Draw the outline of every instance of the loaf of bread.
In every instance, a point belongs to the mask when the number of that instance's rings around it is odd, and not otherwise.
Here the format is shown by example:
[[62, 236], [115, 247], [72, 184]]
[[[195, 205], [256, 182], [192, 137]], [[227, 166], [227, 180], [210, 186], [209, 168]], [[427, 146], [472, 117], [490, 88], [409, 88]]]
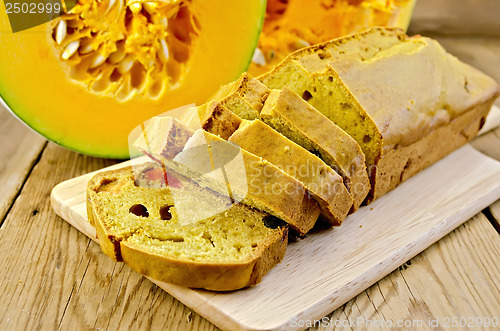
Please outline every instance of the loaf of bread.
[[[234, 201], [243, 203], [266, 212], [283, 220], [300, 234], [306, 234], [314, 225], [321, 211], [319, 205], [312, 197], [313, 195], [305, 185], [271, 163], [215, 135], [203, 130], [192, 131], [173, 118], [166, 116], [151, 119], [134, 145], [139, 150], [164, 166], [191, 179], [201, 186], [209, 188], [223, 195], [228, 196]], [[183, 132], [182, 136], [186, 135], [190, 137], [183, 146], [173, 146], [167, 142], [175, 140], [170, 135], [179, 135], [178, 130], [165, 131], [160, 134], [164, 136], [164, 141], [148, 138], [157, 135], [155, 130], [159, 127], [172, 128], [182, 128]], [[166, 149], [177, 151], [181, 148], [183, 150], [172, 157], [172, 153]], [[158, 145], [151, 145], [152, 141], [158, 142]]]
[[[327, 174], [322, 172], [321, 176], [326, 175], [332, 180], [320, 183], [319, 178], [315, 172], [319, 169], [318, 163], [324, 164], [324, 162], [306, 151], [304, 156], [300, 147], [273, 130], [258, 130], [263, 128], [263, 123], [259, 121], [246, 125], [241, 124], [242, 120], [237, 114], [241, 114], [240, 109], [245, 109], [243, 116], [255, 118], [259, 118], [266, 99], [270, 91], [263, 84], [244, 73], [237, 82], [222, 87], [217, 94], [222, 100], [230, 100], [234, 98], [239, 102], [224, 103], [213, 101], [196, 108], [190, 109], [189, 117], [200, 117], [203, 130], [235, 143], [246, 150], [265, 159], [301, 182], [309, 188], [308, 184], [317, 189], [315, 193], [310, 189], [314, 197], [323, 209], [323, 215], [331, 224], [340, 225], [346, 215], [345, 210], [346, 206], [355, 211], [364, 199], [370, 188], [366, 173], [363, 154], [357, 145], [349, 155], [357, 152], [360, 158], [346, 159], [344, 151], [358, 144], [340, 129], [336, 128], [340, 136], [331, 140], [336, 141], [346, 141], [339, 150], [329, 149], [328, 161], [332, 168], [326, 167]], [[342, 174], [346, 184], [344, 188], [338, 187], [339, 171], [346, 170]], [[242, 101], [241, 95], [258, 95], [252, 102]], [[352, 198], [349, 192], [355, 185], [357, 189], [354, 206], [352, 202]], [[287, 151], [281, 153], [273, 148], [280, 144], [286, 145]], [[301, 160], [311, 163], [307, 166], [293, 161], [301, 154]], [[340, 155], [345, 161], [341, 168], [336, 160]], [[147, 129], [151, 132], [156, 132], [157, 123]], [[360, 174], [361, 181], [355, 176], [351, 176], [350, 172]], [[335, 130], [330, 130], [329, 137], [335, 136]], [[252, 93], [251, 87], [258, 89], [259, 93]], [[308, 104], [297, 96], [307, 109]], [[160, 137], [167, 131], [153, 134]], [[248, 111], [250, 106], [253, 112], [251, 117]], [[331, 122], [325, 118], [330, 126], [336, 126]], [[257, 139], [256, 134], [262, 134], [266, 134]], [[254, 84], [240, 82], [250, 80]], [[310, 149], [313, 154], [320, 151]], [[316, 174], [314, 178], [309, 177], [314, 173]], [[243, 102], [246, 107], [240, 107]], [[304, 172], [308, 175], [299, 175]], [[295, 149], [294, 153], [290, 148]], [[286, 91], [293, 94], [290, 90]]]
[[310, 47], [293, 54], [272, 70], [258, 78], [271, 89], [290, 88], [350, 135], [358, 142], [364, 152], [372, 186], [368, 201], [375, 199], [396, 187], [400, 183], [471, 139], [480, 128], [494, 100], [499, 95], [499, 87], [493, 79], [460, 61], [446, 52], [436, 41], [421, 36], [409, 37], [397, 30], [375, 28], [366, 32]]
[[184, 203], [190, 205], [193, 215], [215, 205], [225, 205], [225, 199], [212, 191], [200, 187], [190, 180], [172, 172], [168, 174], [168, 185], [166, 185], [163, 169], [156, 164], [145, 164], [134, 169], [127, 167], [118, 170], [102, 172], [93, 177], [88, 184], [88, 212], [89, 220], [96, 229], [99, 242], [102, 249], [108, 256], [117, 261], [123, 261], [133, 269], [143, 274], [164, 282], [198, 288], [221, 291], [234, 290], [257, 284], [274, 265], [282, 260], [286, 250], [288, 235], [286, 223], [266, 213], [254, 209], [243, 204], [231, 205], [225, 211], [205, 217], [194, 223], [181, 224], [178, 207]]
[[265, 159], [305, 185], [322, 209], [322, 214], [327, 221], [334, 225], [340, 225], [352, 207], [353, 200], [343, 182], [342, 178], [330, 167], [315, 155], [290, 140], [259, 120], [249, 121], [244, 120], [237, 130], [229, 137], [228, 141], [235, 143], [245, 150]]
[[[278, 98], [279, 91], [276, 91], [273, 98], [267, 102], [268, 97], [271, 91], [254, 78], [244, 73], [237, 81], [222, 87], [216, 95], [221, 100], [237, 100], [237, 102], [224, 102], [224, 106], [219, 102], [211, 102], [220, 109], [216, 112], [205, 111], [205, 109], [215, 109], [215, 107], [209, 108], [204, 105], [199, 107], [195, 116], [199, 115], [203, 123], [210, 123], [210, 125], [202, 125], [203, 129], [224, 139], [228, 139], [236, 130], [241, 122], [240, 114], [243, 118], [252, 119], [261, 119], [288, 138], [312, 153], [318, 155], [339, 174], [343, 177], [344, 183], [354, 202], [352, 206], [351, 212], [356, 211], [364, 200], [370, 189], [370, 184], [366, 170], [364, 155], [356, 141], [293, 92], [285, 87]], [[271, 154], [265, 156], [256, 152], [266, 150], [267, 141], [263, 140], [259, 142], [253, 141], [256, 149], [251, 152], [263, 157], [280, 168], [281, 162], [275, 159], [271, 160]], [[241, 147], [245, 142], [245, 136], [239, 134], [238, 143]], [[252, 102], [244, 101], [242, 96], [258, 96], [251, 98]], [[265, 103], [267, 108], [266, 114], [262, 113]], [[253, 87], [258, 92], [251, 92]], [[331, 216], [324, 215], [332, 221]], [[292, 123], [287, 122], [292, 119]], [[250, 132], [247, 127], [246, 132]], [[260, 144], [261, 148], [256, 147]], [[338, 223], [338, 219], [334, 222]]]
[[157, 162], [156, 166], [148, 165], [147, 169], [161, 169], [163, 181], [151, 180], [150, 170], [141, 170], [136, 177], [129, 168], [97, 175], [89, 184], [88, 193], [89, 218], [96, 228], [103, 251], [116, 260], [123, 260], [136, 270], [157, 279], [173, 283], [216, 290], [231, 290], [255, 284], [275, 264], [282, 259], [286, 246], [287, 225], [303, 236], [313, 227], [320, 213], [335, 225], [340, 224], [348, 212], [353, 212], [364, 202], [370, 202], [473, 138], [482, 126], [494, 100], [500, 93], [500, 88], [491, 78], [451, 56], [435, 41], [420, 36], [410, 37], [395, 29], [374, 28], [365, 32], [302, 49], [292, 54], [270, 72], [256, 79], [245, 74], [237, 81], [221, 88], [212, 102], [189, 109], [182, 123], [169, 117], [152, 118], [134, 145]]

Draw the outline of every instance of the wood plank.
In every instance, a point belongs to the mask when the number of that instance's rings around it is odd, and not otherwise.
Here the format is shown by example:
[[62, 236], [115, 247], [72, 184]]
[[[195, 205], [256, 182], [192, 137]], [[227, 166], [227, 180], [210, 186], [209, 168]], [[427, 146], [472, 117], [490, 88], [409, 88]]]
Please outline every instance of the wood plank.
[[[192, 290], [155, 281], [158, 285], [190, 306], [219, 326], [228, 329], [290, 329], [295, 317], [307, 319], [320, 318], [356, 295], [443, 236], [500, 197], [500, 164], [482, 155], [469, 146], [465, 146], [422, 172], [383, 197], [349, 217], [342, 227], [318, 232], [290, 245], [283, 262], [274, 268], [258, 286], [240, 291], [220, 294], [211, 292]], [[57, 212], [79, 228], [91, 238], [95, 238], [95, 230], [86, 222], [85, 203], [85, 192], [88, 175], [59, 184], [52, 192], [53, 204]]]
[[[382, 312], [383, 316], [392, 316], [388, 314], [409, 299], [403, 295], [405, 293], [399, 293], [402, 302], [393, 299], [393, 305], [382, 304], [380, 308], [380, 302], [371, 303], [369, 306], [363, 305], [361, 311], [356, 305], [354, 310], [352, 304], [355, 300], [360, 300], [360, 298], [365, 297], [369, 299], [375, 296], [372, 294], [370, 295], [366, 293], [373, 289], [369, 289], [368, 291], [363, 293], [356, 299], [350, 300], [352, 301], [330, 315], [334, 317], [338, 317], [342, 320], [348, 320], [348, 318], [354, 318], [362, 317], [366, 318], [372, 316], [367, 314], [367, 309], [371, 307], [376, 307], [377, 311]], [[200, 323], [193, 325], [203, 325], [211, 329], [216, 327], [213, 326], [197, 314], [191, 311], [183, 305], [179, 303], [174, 299], [159, 289], [160, 293], [165, 294], [167, 298], [174, 301], [178, 306], [175, 310], [169, 309], [168, 314], [173, 314], [174, 318], [169, 315], [169, 321], [176, 321], [175, 316], [178, 316], [177, 309], [186, 310], [190, 312], [186, 314], [181, 314], [186, 316], [186, 320], [201, 321]], [[134, 313], [134, 310], [130, 311], [123, 311], [122, 308], [111, 305], [105, 308], [99, 307], [105, 311], [111, 311], [115, 312], [122, 311], [122, 315], [114, 315], [119, 323], [123, 319], [127, 319], [127, 315]], [[73, 314], [77, 314], [81, 311], [81, 307], [69, 305], [69, 307], [75, 307], [73, 312], [68, 309], [67, 316], [72, 316]], [[110, 297], [104, 297], [103, 295], [102, 301], [111, 302], [116, 305], [115, 300], [116, 296], [110, 293]], [[110, 284], [110, 288], [114, 286], [115, 292], [119, 292], [122, 285]], [[162, 325], [166, 326], [171, 324], [162, 324], [164, 323], [154, 324], [158, 319], [153, 318], [151, 321], [152, 325]], [[150, 293], [146, 289], [142, 289], [139, 291], [144, 292], [141, 296], [150, 296]], [[81, 291], [82, 295], [81, 300], [88, 300], [88, 296], [85, 296], [85, 291]], [[94, 285], [92, 281], [88, 283], [90, 290], [87, 292], [92, 292]], [[128, 301], [134, 301], [134, 296], [125, 298]], [[346, 314], [346, 307], [348, 307], [349, 315]], [[192, 324], [184, 324], [183, 328], [191, 325]], [[162, 306], [158, 306], [158, 310], [162, 311]], [[109, 318], [105, 315], [101, 315], [107, 320]], [[384, 309], [389, 309], [389, 313], [384, 311]], [[172, 326], [176, 325], [177, 322], [173, 322]], [[73, 322], [79, 320], [72, 318]], [[405, 294], [409, 294], [410, 292], [407, 290]], [[358, 313], [358, 315], [354, 315], [354, 311]], [[90, 267], [95, 266], [95, 264], [91, 264]], [[147, 319], [149, 322], [150, 318], [148, 315]], [[453, 273], [455, 271], [451, 270], [449, 272]], [[397, 270], [394, 274], [398, 274]], [[395, 277], [393, 275], [387, 277]], [[375, 284], [373, 288], [377, 288]], [[198, 330], [198, 326], [194, 327]], [[120, 305], [124, 303], [121, 301]], [[132, 272], [131, 278], [134, 273]], [[128, 270], [125, 266], [124, 268]]]
[[[0, 247], [3, 252], [13, 252], [0, 255], [0, 300], [0, 329], [21, 329], [45, 325], [54, 328], [60, 325], [65, 328], [86, 329], [93, 325], [97, 328], [119, 325], [125, 328], [128, 323], [132, 327], [187, 330], [192, 329], [216, 330], [213, 325], [128, 268], [120, 264], [115, 265], [101, 253], [99, 248], [55, 216], [48, 206], [49, 187], [63, 180], [103, 167], [108, 163], [81, 156], [74, 159], [68, 155], [77, 155], [50, 144], [52, 149], [40, 160], [41, 168], [32, 170], [38, 179], [34, 182], [28, 182], [23, 190], [21, 202], [12, 209], [5, 225], [10, 224], [8, 231], [0, 230]], [[389, 298], [375, 297], [377, 284], [330, 315], [345, 318], [349, 316], [370, 316], [375, 309], [382, 316], [405, 316], [397, 312], [408, 310], [415, 305], [409, 289], [405, 291], [401, 280], [394, 281], [399, 287], [394, 286], [392, 280], [387, 286], [397, 292]], [[468, 62], [472, 59], [487, 72], [500, 79], [495, 73], [498, 68], [498, 54], [493, 41], [479, 42], [472, 40], [457, 48], [463, 55], [452, 49], [452, 53], [457, 54]], [[449, 307], [442, 300], [454, 293], [435, 287], [435, 294], [422, 296], [423, 303], [436, 302], [443, 307]], [[437, 258], [431, 265], [436, 265], [440, 275], [447, 279], [456, 274], [466, 278], [475, 271], [471, 270], [466, 274], [456, 273], [454, 268], [448, 270], [439, 267], [443, 262]], [[485, 246], [480, 242], [473, 245], [460, 243], [459, 249], [464, 249], [471, 254], [483, 251]], [[491, 156], [498, 155], [498, 146], [488, 142], [482, 150]], [[42, 172], [50, 172], [46, 189], [40, 189]], [[419, 257], [426, 258], [425, 252], [412, 260], [407, 272], [412, 273]], [[405, 270], [399, 270], [384, 278], [401, 278]], [[364, 295], [376, 301], [371, 304], [361, 303], [360, 298]], [[428, 272], [421, 276], [423, 283], [433, 282]], [[498, 203], [490, 208], [497, 218], [500, 212]], [[137, 314], [137, 307], [151, 307], [151, 314], [144, 308], [141, 312], [143, 316]], [[452, 249], [448, 256], [440, 256], [443, 261], [454, 257]], [[473, 228], [461, 227], [455, 231], [477, 231]], [[461, 299], [475, 305], [474, 298], [465, 297]], [[12, 146], [19, 138], [7, 140], [7, 146]], [[40, 271], [44, 266], [37, 260], [46, 261], [45, 270]], [[470, 286], [471, 280], [464, 279], [465, 285]], [[9, 274], [10, 270], [18, 273], [18, 277]], [[113, 270], [103, 274], [102, 269]], [[460, 42], [450, 41], [449, 45]], [[471, 53], [486, 54], [479, 56]], [[36, 210], [38, 215], [31, 216]], [[47, 253], [39, 252], [46, 249]], [[36, 189], [38, 193], [30, 192]], [[416, 292], [415, 287], [410, 290]]]
[[3, 146], [0, 150], [0, 188], [0, 226], [6, 214], [9, 209], [32, 168], [46, 143], [45, 139], [29, 129], [9, 112], [0, 104], [0, 146]]
[[410, 31], [427, 34], [432, 33], [456, 35], [481, 35], [500, 36], [500, 22], [497, 15], [500, 11], [500, 2], [496, 0], [441, 0], [437, 1], [433, 0], [417, 0], [410, 26]]
[[49, 196], [53, 186], [64, 180], [111, 165], [117, 161], [99, 159], [80, 155], [49, 143], [29, 177], [0, 230], [0, 264], [0, 330], [15, 329], [102, 329], [106, 328], [141, 329], [145, 328], [190, 330], [217, 330], [214, 326], [146, 279], [122, 264], [113, 262], [102, 253], [99, 247], [55, 215], [50, 205]]
[[[18, 329], [43, 326], [80, 329], [104, 328], [108, 325], [113, 326], [162, 329], [203, 330], [217, 330], [214, 326], [142, 277], [122, 264], [115, 264], [102, 254], [98, 247], [53, 214], [48, 205], [47, 199], [40, 205], [32, 201], [41, 201], [40, 196], [47, 196], [52, 186], [61, 180], [103, 167], [110, 162], [81, 156], [50, 144], [33, 173], [33, 179], [28, 181], [5, 226], [0, 232], [0, 250], [15, 252], [7, 261], [5, 253], [0, 256], [0, 296], [3, 304], [0, 308], [0, 329]], [[443, 306], [443, 315], [449, 315], [454, 311], [446, 311], [446, 298], [450, 296], [434, 278], [457, 276], [454, 265], [447, 265], [449, 269], [438, 267], [453, 256], [455, 247], [448, 248], [448, 255], [441, 254], [440, 242], [412, 260], [408, 270], [397, 270], [359, 296], [329, 315], [341, 319], [382, 316], [387, 319], [402, 316], [401, 312], [416, 306], [410, 294], [420, 293], [413, 287], [404, 291], [404, 281], [414, 273], [425, 285], [432, 284], [436, 289], [425, 296], [420, 295], [419, 306], [431, 301]], [[485, 246], [489, 241], [480, 240], [475, 244], [459, 242], [458, 247], [464, 254], [495, 252], [492, 247]], [[476, 233], [476, 224], [470, 222], [451, 233], [448, 238], [458, 232]], [[431, 274], [425, 261], [431, 249], [436, 251], [430, 267], [436, 266], [439, 275]], [[375, 296], [383, 282], [386, 296]], [[39, 261], [46, 261], [45, 271], [40, 271]], [[492, 234], [481, 224], [487, 239]], [[38, 213], [34, 218], [31, 214], [39, 205]], [[475, 273], [470, 270], [463, 273], [464, 277]], [[51, 168], [48, 179], [44, 173]], [[27, 247], [26, 242], [33, 243], [34, 247]], [[370, 299], [373, 303], [368, 304], [363, 301]], [[420, 268], [426, 273], [419, 276]], [[423, 267], [415, 267], [420, 263], [424, 263]], [[46, 184], [40, 186], [42, 179]], [[468, 262], [461, 267], [468, 267]], [[374, 315], [375, 308], [379, 315]], [[465, 302], [470, 298], [462, 298]]]
[[[360, 321], [358, 328], [366, 327], [367, 320], [397, 323], [399, 321], [413, 323], [412, 328], [416, 330], [421, 322], [424, 329], [429, 329], [429, 319], [438, 319], [440, 327], [443, 327], [445, 317], [472, 317], [499, 316], [500, 306], [500, 264], [500, 238], [483, 214], [478, 214], [442, 239], [355, 298], [328, 316], [328, 319], [339, 319], [339, 324], [343, 321]], [[332, 326], [313, 329], [333, 330]], [[390, 329], [384, 326], [379, 329]]]
[[[483, 214], [478, 215], [400, 267], [395, 271], [329, 315], [329, 319], [344, 321], [355, 320], [359, 318], [375, 320], [421, 320], [426, 321], [430, 318], [442, 318], [446, 316], [484, 316], [489, 312], [497, 316], [500, 309], [499, 296], [500, 286], [499, 272], [500, 250], [500, 239]], [[478, 150], [495, 159], [500, 160], [500, 127], [493, 131], [475, 139], [470, 143]], [[500, 200], [489, 207], [493, 220], [500, 230]], [[333, 330], [332, 326], [312, 329]], [[478, 299], [483, 308], [479, 309]], [[475, 279], [471, 279], [471, 274]]]
[[[8, 259], [6, 254], [0, 255], [0, 297], [3, 304], [0, 308], [0, 329], [44, 326], [83, 329], [111, 326], [134, 327], [192, 330], [216, 330], [217, 328], [163, 291], [122, 264], [115, 264], [102, 254], [98, 247], [54, 215], [48, 205], [48, 195], [51, 187], [60, 181], [106, 166], [112, 162], [81, 156], [50, 144], [31, 176], [36, 179], [27, 182], [20, 197], [0, 234], [0, 250], [14, 252]], [[397, 287], [398, 293], [385, 301], [369, 292], [378, 288], [376, 284], [366, 292], [329, 315], [343, 319], [360, 316], [366, 318], [373, 315], [366, 313], [376, 308], [379, 314], [387, 317], [398, 316], [397, 311], [408, 309], [414, 305], [409, 291]], [[443, 292], [439, 289], [431, 296], [422, 298], [423, 302], [439, 301], [446, 297], [434, 294]], [[474, 251], [482, 251], [481, 245], [462, 245], [458, 248]], [[439, 269], [440, 263], [437, 259], [433, 265], [437, 266], [440, 273], [455, 274], [455, 269]], [[376, 301], [369, 305], [358, 302], [363, 295]], [[399, 269], [383, 280], [401, 277]], [[40, 271], [39, 261], [46, 261], [45, 270]], [[143, 308], [138, 314], [137, 307], [151, 307], [149, 311]], [[422, 275], [422, 282], [426, 283], [430, 277]], [[467, 231], [467, 227], [461, 227], [456, 231]], [[33, 243], [33, 247], [27, 247], [26, 242]], [[39, 214], [31, 216], [36, 209]], [[412, 259], [412, 267], [417, 263]], [[409, 267], [408, 273], [415, 269]]]
[[493, 204], [488, 208], [489, 213], [488, 217], [490, 221], [498, 233], [500, 234], [500, 200]]
[[476, 138], [472, 141], [472, 146], [486, 155], [500, 161], [500, 127], [499, 127], [484, 135]]

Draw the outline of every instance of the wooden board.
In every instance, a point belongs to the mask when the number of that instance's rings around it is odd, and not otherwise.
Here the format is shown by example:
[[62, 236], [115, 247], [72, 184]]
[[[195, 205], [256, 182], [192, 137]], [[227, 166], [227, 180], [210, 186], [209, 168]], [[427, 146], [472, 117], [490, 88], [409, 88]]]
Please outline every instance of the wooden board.
[[[221, 328], [234, 330], [265, 329], [287, 330], [296, 325], [295, 321], [320, 319], [355, 296], [439, 239], [500, 197], [500, 163], [487, 157], [467, 145], [410, 179], [395, 190], [349, 217], [341, 227], [310, 234], [307, 238], [290, 244], [284, 261], [272, 270], [257, 287], [229, 293], [216, 293], [200, 290], [195, 290], [154, 281], [159, 286]], [[86, 235], [95, 240], [95, 230], [86, 222], [85, 201], [85, 186], [92, 173], [62, 183], [55, 187], [51, 197], [53, 206], [57, 213]]]

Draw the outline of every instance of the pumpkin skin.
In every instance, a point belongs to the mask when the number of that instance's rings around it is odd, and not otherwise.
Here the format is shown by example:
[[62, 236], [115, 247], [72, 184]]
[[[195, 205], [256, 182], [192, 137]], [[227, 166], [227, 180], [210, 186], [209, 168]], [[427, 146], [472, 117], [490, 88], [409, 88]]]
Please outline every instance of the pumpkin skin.
[[267, 72], [289, 54], [301, 48], [350, 34], [359, 32], [373, 26], [399, 27], [405, 31], [408, 27], [416, 0], [268, 0], [264, 25], [260, 35], [256, 52], [248, 71], [254, 77]]
[[[202, 104], [222, 85], [234, 80], [248, 67], [261, 29], [266, 5], [265, 0], [238, 1], [230, 0], [192, 0], [189, 9], [196, 17], [199, 32], [188, 49], [189, 59], [185, 60], [176, 80], [169, 86], [164, 82], [164, 89], [152, 96], [143, 87], [149, 84], [148, 80], [122, 98], [117, 98], [115, 91], [98, 91], [85, 79], [74, 79], [72, 62], [73, 56], [66, 61], [62, 59], [65, 44], [58, 45], [55, 36], [59, 19], [16, 33], [11, 33], [8, 17], [4, 9], [0, 12], [0, 95], [10, 110], [27, 125], [47, 138], [69, 149], [93, 156], [117, 158], [129, 158], [128, 136], [134, 128], [153, 116], [184, 105], [193, 103]], [[97, 70], [102, 67], [111, 66], [109, 57]], [[182, 57], [171, 50], [170, 56]], [[6, 8], [1, 0], [0, 8]], [[126, 15], [131, 15], [128, 7]], [[83, 0], [90, 3], [95, 0]]]

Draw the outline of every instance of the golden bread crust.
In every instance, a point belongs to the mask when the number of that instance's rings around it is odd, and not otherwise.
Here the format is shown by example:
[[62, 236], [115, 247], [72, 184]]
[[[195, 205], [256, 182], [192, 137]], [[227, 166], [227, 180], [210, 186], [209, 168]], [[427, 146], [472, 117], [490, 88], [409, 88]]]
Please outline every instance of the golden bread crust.
[[340, 225], [347, 215], [352, 205], [352, 198], [344, 185], [341, 177], [331, 168], [316, 156], [279, 133], [259, 120], [250, 121], [244, 121], [228, 140], [234, 142], [242, 148], [254, 154], [267, 160], [304, 184], [310, 191], [322, 209], [322, 214], [332, 225]]
[[[207, 150], [211, 149], [210, 145], [217, 145], [223, 150], [233, 150], [237, 148], [242, 159], [241, 164], [245, 169], [238, 169], [239, 165], [225, 170], [238, 172], [240, 174], [232, 177], [235, 182], [230, 183], [230, 190], [234, 190], [233, 195], [239, 196], [236, 200], [253, 207], [271, 214], [283, 220], [301, 234], [306, 234], [314, 225], [321, 211], [317, 202], [312, 198], [309, 190], [299, 181], [265, 160], [243, 149], [240, 149], [233, 144], [216, 135], [199, 129], [190, 138], [185, 146], [186, 153], [180, 153], [173, 159], [161, 156], [168, 153], [159, 148], [153, 153], [142, 146], [136, 145], [142, 152], [159, 161], [164, 166], [192, 179], [201, 186], [210, 188], [221, 194], [227, 194], [227, 178], [214, 178], [205, 176], [195, 167], [200, 166], [200, 154], [189, 153], [189, 146], [207, 146]], [[146, 127], [143, 136], [149, 136], [157, 134]], [[153, 127], [179, 127], [183, 125], [179, 123], [175, 125], [153, 125]], [[156, 118], [157, 121], [176, 121], [175, 119], [168, 117]], [[180, 150], [179, 146], [175, 146], [174, 150]], [[182, 155], [182, 162], [178, 159]], [[214, 162], [213, 156], [209, 156], [212, 160]], [[168, 136], [168, 132], [162, 133]], [[186, 127], [186, 132], [190, 130]], [[166, 141], [171, 141], [167, 137]]]
[[230, 291], [256, 285], [261, 282], [264, 275], [273, 267], [283, 259], [288, 241], [288, 229], [284, 227], [281, 237], [273, 238], [261, 253], [253, 259], [244, 263], [223, 264], [219, 263], [202, 263], [178, 260], [145, 251], [144, 247], [127, 241], [120, 242], [120, 247], [124, 262], [134, 270], [149, 277], [169, 283], [195, 288], [200, 288], [217, 291]]
[[[202, 261], [197, 261], [175, 255], [161, 254], [150, 246], [150, 236], [147, 225], [135, 225], [129, 230], [121, 228], [122, 224], [110, 215], [121, 215], [107, 203], [98, 194], [104, 190], [112, 195], [116, 193], [122, 204], [127, 207], [135, 201], [123, 201], [124, 197], [120, 196], [122, 188], [134, 181], [132, 166], [115, 170], [98, 173], [89, 181], [87, 193], [88, 198], [87, 205], [89, 220], [96, 229], [98, 240], [103, 252], [115, 261], [123, 261], [133, 269], [145, 275], [164, 282], [191, 287], [220, 291], [227, 291], [255, 285], [261, 281], [263, 276], [276, 264], [282, 260], [286, 251], [288, 236], [288, 229], [285, 225], [266, 230], [266, 237], [260, 238], [260, 242], [256, 249], [245, 258], [232, 261], [223, 261], [207, 259]], [[245, 222], [245, 219], [236, 219], [228, 218], [227, 222]], [[254, 213], [264, 221], [265, 213], [254, 211]], [[233, 208], [251, 210], [245, 206], [241, 205]], [[113, 187], [105, 187], [112, 182]], [[146, 164], [145, 169], [153, 166]], [[164, 192], [156, 194], [169, 194]]]
[[370, 196], [368, 202], [375, 200], [390, 191], [409, 178], [436, 162], [475, 137], [482, 126], [495, 98], [495, 96], [486, 102], [473, 107], [452, 121], [448, 124], [437, 129], [428, 134], [420, 140], [412, 144], [387, 152], [380, 160], [376, 174], [375, 185], [373, 189], [373, 196]]
[[[460, 61], [446, 52], [436, 41], [421, 36], [409, 37], [394, 30], [375, 28], [360, 34], [337, 39], [318, 46], [313, 46], [293, 54], [269, 73], [258, 78], [270, 88], [280, 89], [287, 86], [353, 137], [364, 151], [372, 188], [366, 202], [372, 201], [394, 187], [407, 176], [402, 174], [404, 166], [393, 160], [409, 158], [405, 154], [418, 152], [419, 142], [440, 128], [445, 127], [470, 109], [487, 103], [499, 94], [499, 86], [493, 79]], [[394, 162], [398, 164], [399, 174], [394, 173]], [[449, 149], [446, 145], [440, 155], [446, 155]], [[428, 163], [415, 162], [423, 167]]]
[[321, 157], [325, 162], [342, 176], [345, 184], [354, 201], [352, 212], [356, 211], [362, 203], [370, 190], [370, 183], [365, 164], [365, 157], [359, 145], [344, 131], [289, 89], [285, 87], [281, 90], [273, 90], [269, 96], [260, 115], [261, 119], [276, 129], [289, 139]]

